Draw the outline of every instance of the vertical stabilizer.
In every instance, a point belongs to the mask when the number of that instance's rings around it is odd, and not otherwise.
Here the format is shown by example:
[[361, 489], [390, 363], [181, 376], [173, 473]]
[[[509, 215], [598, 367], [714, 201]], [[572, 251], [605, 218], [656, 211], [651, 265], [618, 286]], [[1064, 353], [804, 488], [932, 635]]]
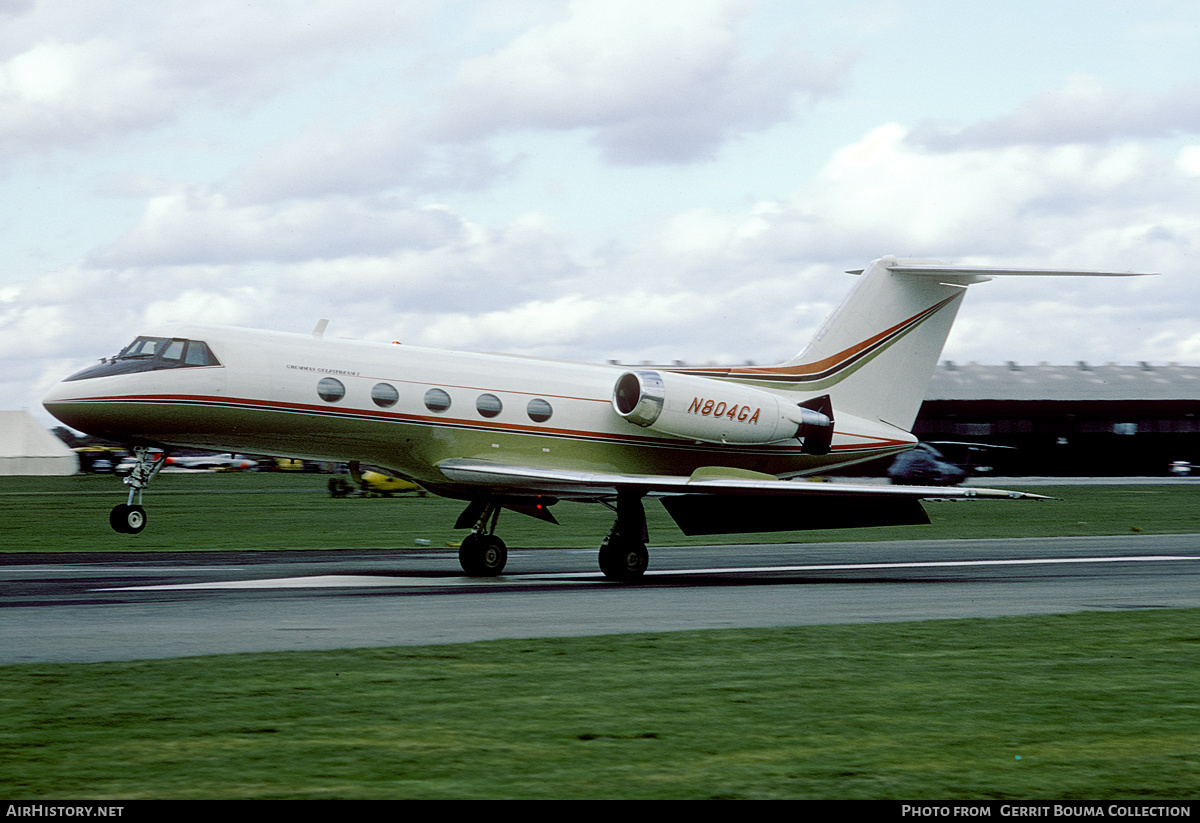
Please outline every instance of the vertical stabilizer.
[[735, 368], [726, 373], [727, 377], [771, 384], [797, 391], [829, 394], [835, 411], [870, 420], [877, 420], [910, 432], [967, 287], [999, 276], [1020, 275], [1055, 276], [1133, 276], [1127, 272], [1056, 270], [950, 266], [933, 261], [886, 257], [873, 261], [861, 274], [861, 279], [821, 328], [808, 348], [790, 362], [768, 368]]
[[824, 324], [810, 345], [789, 365], [802, 367], [820, 386], [805, 381], [805, 387], [829, 391], [835, 409], [868, 419], [877, 419], [908, 432], [912, 426], [968, 285], [991, 279], [982, 273], [951, 271], [935, 277], [913, 273], [920, 267], [937, 266], [934, 261], [900, 260], [891, 257], [878, 259], [867, 267], [852, 291]]

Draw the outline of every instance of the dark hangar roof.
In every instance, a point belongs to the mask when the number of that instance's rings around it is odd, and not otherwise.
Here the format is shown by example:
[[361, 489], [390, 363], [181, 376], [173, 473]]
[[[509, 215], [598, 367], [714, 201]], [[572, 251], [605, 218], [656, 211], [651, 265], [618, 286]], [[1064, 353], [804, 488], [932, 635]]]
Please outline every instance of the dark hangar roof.
[[1094, 365], [1082, 361], [1070, 366], [1006, 364], [1002, 365], [958, 364], [944, 360], [936, 369], [926, 396], [927, 401], [955, 400], [1080, 401], [1105, 400], [1200, 400], [1200, 366], [1138, 364], [1134, 365]]

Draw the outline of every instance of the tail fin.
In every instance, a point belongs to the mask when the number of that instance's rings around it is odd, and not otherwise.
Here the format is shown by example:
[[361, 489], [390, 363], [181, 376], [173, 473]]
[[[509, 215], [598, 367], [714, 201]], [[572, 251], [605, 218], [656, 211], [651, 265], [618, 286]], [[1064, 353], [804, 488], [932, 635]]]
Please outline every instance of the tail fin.
[[967, 287], [1004, 275], [1093, 276], [1128, 276], [1133, 273], [947, 266], [938, 262], [887, 257], [873, 261], [865, 270], [849, 272], [863, 276], [843, 302], [826, 321], [809, 346], [793, 360], [772, 368], [735, 368], [727, 376], [744, 380], [761, 381], [799, 391], [829, 393], [834, 410], [866, 419], [878, 420], [906, 431], [910, 431]]

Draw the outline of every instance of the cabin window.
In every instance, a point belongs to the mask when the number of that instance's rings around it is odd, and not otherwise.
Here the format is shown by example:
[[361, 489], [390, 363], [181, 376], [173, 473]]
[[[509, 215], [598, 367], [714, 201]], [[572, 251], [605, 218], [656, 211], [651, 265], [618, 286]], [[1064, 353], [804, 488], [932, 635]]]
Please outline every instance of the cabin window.
[[529, 401], [527, 408], [527, 413], [531, 420], [535, 422], [545, 422], [552, 416], [553, 410], [549, 402], [543, 399], [536, 398]]
[[385, 383], [379, 383], [372, 388], [371, 397], [374, 403], [381, 408], [388, 408], [394, 405], [398, 402], [399, 396], [398, 390], [392, 385]]
[[428, 410], [435, 412], [443, 412], [449, 409], [451, 405], [451, 399], [447, 392], [438, 388], [432, 388], [427, 391], [424, 397], [424, 403]]
[[493, 418], [500, 414], [502, 410], [502, 403], [498, 397], [492, 394], [481, 394], [477, 399], [476, 406], [478, 413], [486, 418]]
[[341, 400], [345, 395], [345, 388], [341, 381], [331, 377], [327, 377], [320, 380], [317, 387], [317, 391], [322, 400], [332, 403]]

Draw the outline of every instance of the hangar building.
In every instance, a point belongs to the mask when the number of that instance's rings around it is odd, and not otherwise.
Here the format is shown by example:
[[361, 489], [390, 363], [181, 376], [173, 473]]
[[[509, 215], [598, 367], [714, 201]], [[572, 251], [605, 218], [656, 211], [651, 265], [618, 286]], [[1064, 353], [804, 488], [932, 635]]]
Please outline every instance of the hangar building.
[[[1081, 361], [1072, 366], [957, 364], [947, 361], [938, 365], [913, 431], [924, 441], [944, 441], [1014, 447], [1006, 450], [989, 450], [975, 461], [993, 465], [995, 474], [1064, 476], [1167, 475], [1174, 460], [1200, 464], [1200, 367], [1175, 365], [1094, 365]], [[953, 451], [964, 447], [947, 446], [941, 449], [952, 459], [960, 459]]]

